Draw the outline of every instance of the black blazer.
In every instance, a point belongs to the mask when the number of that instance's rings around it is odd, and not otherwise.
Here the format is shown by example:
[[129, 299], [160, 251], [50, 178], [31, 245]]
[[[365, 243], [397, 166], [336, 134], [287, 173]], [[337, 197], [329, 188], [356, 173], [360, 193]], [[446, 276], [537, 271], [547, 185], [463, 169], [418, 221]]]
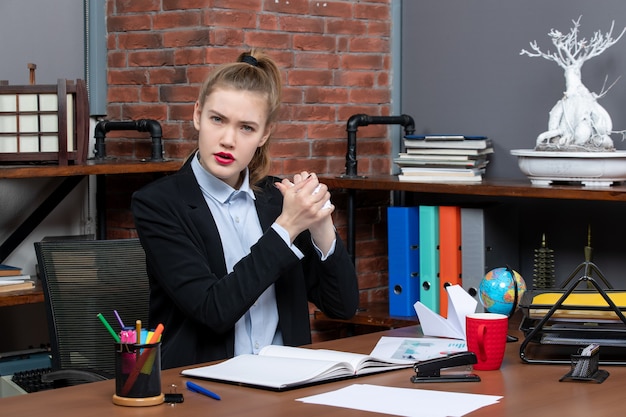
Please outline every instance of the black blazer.
[[314, 248], [308, 231], [301, 233], [294, 242], [305, 255], [302, 261], [298, 259], [271, 226], [282, 210], [282, 195], [274, 185], [276, 178], [268, 177], [258, 185], [255, 204], [264, 234], [251, 249], [251, 253], [237, 263], [232, 273], [227, 274], [221, 241], [212, 215], [205, 201], [191, 168], [190, 160], [175, 174], [159, 179], [133, 194], [132, 210], [138, 235], [146, 253], [147, 271], [150, 278], [150, 327], [163, 323], [165, 329], [162, 338], [162, 365], [164, 369], [232, 357], [234, 353], [234, 325], [270, 284], [275, 284], [280, 327], [285, 345], [297, 346], [311, 342], [308, 301], [312, 302], [329, 317], [348, 318], [353, 316], [358, 305], [358, 288], [355, 270], [350, 257], [338, 235], [335, 253], [322, 263]]

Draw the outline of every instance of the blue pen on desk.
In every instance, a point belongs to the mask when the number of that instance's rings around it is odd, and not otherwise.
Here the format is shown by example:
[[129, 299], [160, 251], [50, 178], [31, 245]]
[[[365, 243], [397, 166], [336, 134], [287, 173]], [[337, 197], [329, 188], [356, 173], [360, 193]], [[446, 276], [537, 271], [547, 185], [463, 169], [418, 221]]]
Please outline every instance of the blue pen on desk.
[[217, 394], [190, 381], [187, 381], [186, 384], [187, 388], [191, 391], [202, 394], [217, 400], [221, 400], [221, 397]]

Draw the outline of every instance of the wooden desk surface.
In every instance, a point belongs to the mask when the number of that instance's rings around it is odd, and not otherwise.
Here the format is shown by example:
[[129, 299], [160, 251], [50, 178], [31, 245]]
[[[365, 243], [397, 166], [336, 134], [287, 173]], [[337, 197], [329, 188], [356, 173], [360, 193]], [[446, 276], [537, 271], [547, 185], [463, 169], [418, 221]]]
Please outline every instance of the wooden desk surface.
[[[521, 363], [518, 355], [520, 342], [508, 344], [506, 358], [500, 371], [475, 371], [483, 381], [476, 383], [457, 383], [413, 384], [408, 380], [414, 371], [408, 369], [329, 383], [283, 392], [275, 392], [199, 380], [200, 384], [221, 395], [222, 400], [218, 401], [187, 391], [184, 387], [185, 378], [181, 377], [178, 369], [164, 371], [162, 381], [164, 392], [174, 383], [185, 396], [184, 403], [173, 406], [166, 404], [150, 407], [129, 408], [114, 405], [111, 400], [115, 385], [113, 380], [1, 399], [0, 405], [3, 415], [25, 417], [86, 416], [101, 417], [130, 416], [200, 416], [204, 415], [272, 417], [289, 416], [307, 417], [362, 416], [366, 414], [362, 411], [296, 402], [298, 398], [323, 393], [356, 383], [363, 383], [397, 387], [497, 395], [504, 396], [498, 404], [486, 407], [468, 415], [474, 417], [581, 416], [620, 416], [623, 411], [623, 382], [626, 377], [626, 367], [608, 366], [601, 368], [610, 371], [608, 379], [601, 384], [582, 382], [559, 382], [559, 378], [569, 371], [570, 367], [565, 365], [535, 365]], [[369, 353], [381, 335], [412, 337], [418, 336], [417, 326], [413, 326], [315, 344], [315, 347]], [[373, 416], [381, 414], [366, 413]]]

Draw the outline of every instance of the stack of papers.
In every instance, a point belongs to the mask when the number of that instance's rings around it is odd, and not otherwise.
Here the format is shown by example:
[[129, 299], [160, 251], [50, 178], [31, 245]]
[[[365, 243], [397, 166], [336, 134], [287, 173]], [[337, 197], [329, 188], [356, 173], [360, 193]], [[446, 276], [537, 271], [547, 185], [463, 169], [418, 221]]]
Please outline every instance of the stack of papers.
[[0, 265], [0, 293], [5, 292], [29, 289], [34, 287], [34, 283], [31, 279], [30, 275], [23, 275], [21, 268], [4, 265]]
[[35, 284], [30, 278], [30, 276], [21, 276], [25, 278], [19, 278], [17, 279], [13, 277], [9, 278], [3, 277], [0, 280], [0, 293], [21, 290], [29, 289], [33, 288]]
[[486, 136], [440, 135], [406, 135], [404, 142], [406, 152], [401, 153], [393, 160], [401, 168], [400, 181], [423, 182], [481, 182], [488, 163], [488, 157], [493, 151], [492, 143]]

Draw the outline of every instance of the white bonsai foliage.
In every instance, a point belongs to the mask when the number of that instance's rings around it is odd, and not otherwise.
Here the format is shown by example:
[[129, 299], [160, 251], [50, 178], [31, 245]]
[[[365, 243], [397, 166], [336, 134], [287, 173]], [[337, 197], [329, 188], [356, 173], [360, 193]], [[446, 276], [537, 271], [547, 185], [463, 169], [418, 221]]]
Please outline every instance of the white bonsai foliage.
[[523, 49], [519, 54], [534, 57], [541, 57], [557, 63], [564, 71], [566, 90], [563, 96], [549, 112], [548, 130], [539, 135], [536, 142], [535, 150], [570, 151], [615, 151], [614, 145], [610, 137], [611, 133], [621, 133], [624, 138], [625, 131], [612, 131], [612, 121], [610, 116], [597, 100], [605, 95], [612, 86], [605, 89], [606, 83], [599, 95], [590, 91], [582, 84], [581, 71], [584, 62], [599, 55], [619, 40], [626, 31], [625, 27], [617, 37], [613, 38], [614, 21], [609, 31], [603, 34], [599, 31], [595, 32], [590, 40], [578, 38], [581, 16], [577, 20], [573, 20], [574, 25], [566, 35], [552, 28], [548, 35], [556, 48], [555, 52], [542, 52], [535, 41], [530, 43], [531, 52]]

